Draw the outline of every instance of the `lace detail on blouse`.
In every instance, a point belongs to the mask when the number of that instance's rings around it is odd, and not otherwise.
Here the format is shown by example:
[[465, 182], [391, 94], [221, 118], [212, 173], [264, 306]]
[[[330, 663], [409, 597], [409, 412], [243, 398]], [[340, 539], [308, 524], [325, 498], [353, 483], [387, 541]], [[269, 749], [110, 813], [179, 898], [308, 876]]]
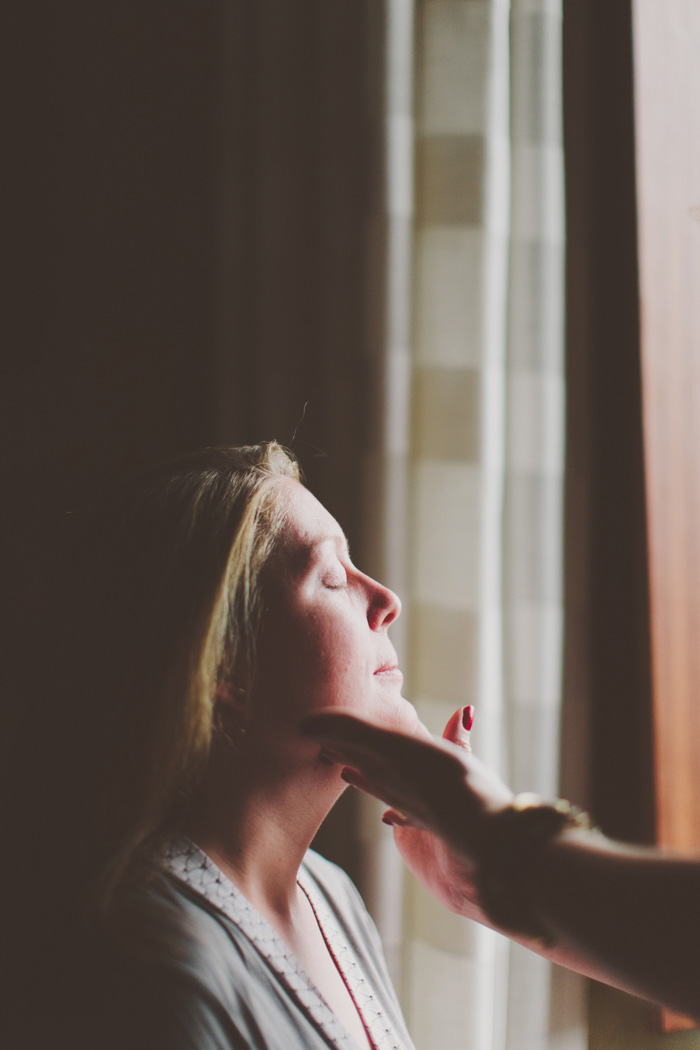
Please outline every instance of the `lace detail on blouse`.
[[[204, 897], [239, 927], [274, 970], [333, 1045], [340, 1050], [358, 1050], [356, 1045], [290, 950], [267, 921], [206, 854], [188, 838], [181, 836], [169, 844], [164, 854], [164, 863], [167, 870]], [[310, 902], [323, 936], [360, 1014], [376, 1050], [404, 1050], [352, 950], [335, 923], [321, 896], [311, 886], [305, 885], [303, 868], [299, 874], [298, 884]]]

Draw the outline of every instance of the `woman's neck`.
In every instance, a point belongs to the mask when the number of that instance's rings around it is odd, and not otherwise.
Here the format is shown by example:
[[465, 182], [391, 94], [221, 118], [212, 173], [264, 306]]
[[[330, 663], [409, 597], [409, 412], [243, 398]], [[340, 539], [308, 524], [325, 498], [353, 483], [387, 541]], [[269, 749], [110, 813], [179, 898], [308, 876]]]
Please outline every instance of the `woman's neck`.
[[304, 856], [322, 822], [345, 787], [336, 768], [319, 765], [286, 770], [278, 764], [255, 762], [252, 757], [250, 762], [241, 762], [234, 774], [224, 765], [210, 767], [183, 830], [198, 844], [265, 918], [284, 924], [290, 922], [298, 904], [297, 875]]

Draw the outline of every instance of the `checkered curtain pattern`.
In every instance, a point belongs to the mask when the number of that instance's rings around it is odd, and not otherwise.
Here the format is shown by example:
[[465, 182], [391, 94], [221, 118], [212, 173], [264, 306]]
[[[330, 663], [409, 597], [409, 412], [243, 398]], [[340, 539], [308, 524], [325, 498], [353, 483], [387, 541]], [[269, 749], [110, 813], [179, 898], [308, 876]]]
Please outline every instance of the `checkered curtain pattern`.
[[[561, 0], [418, 0], [415, 6], [414, 209], [410, 415], [408, 419], [408, 643], [406, 648], [411, 696], [429, 727], [438, 733], [455, 707], [473, 702], [478, 710], [473, 741], [477, 752], [502, 770], [514, 787], [556, 796], [562, 640], [563, 346], [563, 168], [561, 138]], [[586, 1045], [581, 981], [494, 934], [445, 912], [409, 878], [404, 905], [403, 1000], [417, 1047], [427, 1050], [579, 1050]], [[401, 106], [389, 91], [389, 150]], [[395, 244], [387, 259], [400, 276], [402, 257]], [[402, 70], [400, 62], [389, 34], [389, 69]], [[408, 5], [400, 0], [389, 0], [388, 9], [406, 16]], [[400, 432], [394, 444], [399, 472], [403, 449]]]

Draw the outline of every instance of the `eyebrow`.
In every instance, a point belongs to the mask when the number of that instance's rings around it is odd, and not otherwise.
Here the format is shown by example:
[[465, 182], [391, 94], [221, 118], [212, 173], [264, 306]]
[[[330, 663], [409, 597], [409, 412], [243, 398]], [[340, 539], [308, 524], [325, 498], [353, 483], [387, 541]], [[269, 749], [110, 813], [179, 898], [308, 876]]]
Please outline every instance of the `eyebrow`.
[[350, 549], [346, 536], [342, 534], [329, 534], [319, 538], [312, 543], [308, 548], [309, 556], [312, 556], [319, 547], [326, 543], [332, 542], [337, 545], [338, 543], [342, 548], [344, 553], [350, 558]]
[[349, 546], [346, 537], [342, 534], [335, 533], [322, 536], [294, 551], [288, 552], [287, 558], [291, 556], [291, 564], [295, 567], [295, 571], [304, 572], [309, 568], [319, 548], [325, 544], [331, 542], [335, 545], [341, 547], [344, 554], [351, 560]]
[[343, 533], [333, 532], [323, 535], [306, 547], [304, 562], [310, 563], [319, 547], [326, 543], [332, 543], [342, 548], [342, 552], [347, 556], [348, 561], [352, 561], [346, 537]]

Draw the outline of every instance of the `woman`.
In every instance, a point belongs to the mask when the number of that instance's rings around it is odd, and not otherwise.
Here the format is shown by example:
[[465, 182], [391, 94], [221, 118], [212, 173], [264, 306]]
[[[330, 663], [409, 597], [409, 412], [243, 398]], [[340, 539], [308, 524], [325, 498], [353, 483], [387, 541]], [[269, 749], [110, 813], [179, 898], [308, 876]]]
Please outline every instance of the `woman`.
[[411, 733], [418, 724], [414, 710], [401, 695], [401, 676], [387, 630], [401, 609], [395, 594], [354, 568], [340, 526], [300, 482], [296, 463], [278, 444], [267, 445], [203, 451], [156, 469], [93, 514], [73, 516], [72, 602], [60, 634], [61, 678], [70, 684], [42, 719], [48, 746], [41, 756], [43, 783], [51, 781], [54, 798], [45, 798], [43, 857], [62, 856], [49, 870], [51, 905], [40, 913], [52, 926], [50, 970], [69, 969], [48, 1012], [53, 1039], [60, 1028], [70, 1045], [190, 1048], [199, 1050], [323, 1048], [412, 1048], [388, 975], [373, 925], [347, 876], [307, 849], [321, 823], [345, 787], [337, 767], [298, 728], [307, 714], [332, 707], [348, 709]]
[[562, 965], [700, 1019], [700, 968], [696, 962], [700, 937], [700, 861], [618, 843], [590, 828], [586, 818], [564, 803], [549, 806], [534, 796], [514, 796], [505, 784], [470, 753], [471, 709], [465, 709], [466, 729], [459, 714], [447, 724], [447, 743], [359, 720], [351, 714], [329, 712], [313, 716], [304, 727], [309, 736], [324, 744], [336, 761], [348, 764], [343, 777], [394, 807], [384, 817], [395, 828], [395, 841], [409, 867], [434, 895], [451, 910], [491, 926]]

